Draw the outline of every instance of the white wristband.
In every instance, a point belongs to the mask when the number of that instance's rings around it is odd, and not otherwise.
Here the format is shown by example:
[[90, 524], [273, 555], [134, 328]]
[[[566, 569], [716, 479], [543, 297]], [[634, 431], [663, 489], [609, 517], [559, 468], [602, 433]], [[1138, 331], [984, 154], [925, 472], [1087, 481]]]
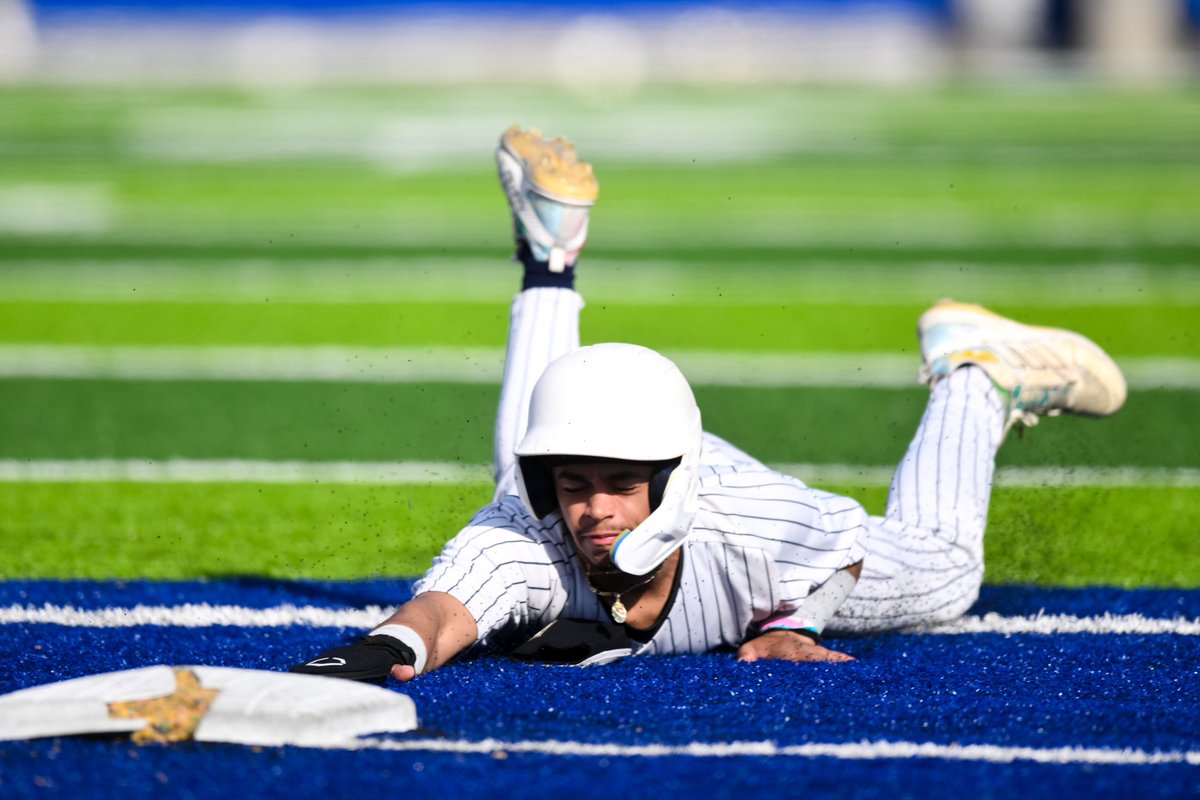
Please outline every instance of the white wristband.
[[400, 641], [413, 650], [415, 657], [414, 669], [418, 675], [423, 672], [427, 659], [427, 651], [425, 643], [421, 636], [410, 627], [398, 624], [386, 624], [372, 630], [370, 635], [382, 635], [391, 637]]

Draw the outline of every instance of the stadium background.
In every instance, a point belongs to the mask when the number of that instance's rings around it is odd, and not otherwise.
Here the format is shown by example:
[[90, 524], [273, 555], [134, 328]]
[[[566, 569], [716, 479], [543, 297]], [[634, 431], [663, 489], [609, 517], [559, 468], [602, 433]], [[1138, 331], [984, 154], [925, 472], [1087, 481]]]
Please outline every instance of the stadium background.
[[[507, 216], [490, 157], [498, 132], [514, 121], [570, 136], [597, 166], [603, 189], [581, 275], [585, 340], [637, 340], [675, 356], [696, 384], [708, 427], [811, 483], [855, 495], [876, 512], [924, 401], [915, 382], [915, 316], [941, 295], [976, 300], [1030, 321], [1073, 326], [1108, 346], [1131, 378], [1129, 406], [1111, 421], [1052, 420], [1005, 445], [989, 524], [987, 589], [964, 629], [838, 642], [860, 660], [841, 668], [733, 664], [727, 653], [561, 673], [475, 658], [406, 687], [438, 740], [375, 742], [356, 752], [197, 746], [135, 748], [107, 740], [67, 739], [0, 745], [0, 787], [7, 796], [83, 795], [310, 796], [375, 791], [470, 797], [487, 788], [508, 796], [830, 791], [860, 796], [1016, 795], [1197, 796], [1200, 467], [1196, 403], [1200, 164], [1196, 2], [1019, 2], [561, 3], [0, 3], [0, 566], [0, 691], [150, 663], [204, 663], [275, 670], [360, 630], [364, 616], [405, 599], [409, 581], [488, 492], [486, 467], [508, 301], [516, 285]], [[341, 613], [332, 626], [259, 615], [293, 607]]]

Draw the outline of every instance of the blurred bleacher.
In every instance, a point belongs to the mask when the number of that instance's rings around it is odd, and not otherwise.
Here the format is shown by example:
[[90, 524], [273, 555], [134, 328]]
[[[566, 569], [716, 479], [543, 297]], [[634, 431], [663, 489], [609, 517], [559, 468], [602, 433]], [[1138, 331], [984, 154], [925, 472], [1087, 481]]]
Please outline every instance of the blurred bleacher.
[[781, 2], [678, 0], [573, 0], [551, 3], [493, 0], [345, 0], [38, 0], [0, 0], [0, 80], [60, 83], [227, 83], [261, 85], [304, 85], [336, 83], [559, 82], [616, 93], [645, 82], [720, 83], [776, 82], [901, 84], [958, 77], [1003, 78], [1067, 75], [1150, 85], [1196, 77], [1200, 0], [785, 0]]

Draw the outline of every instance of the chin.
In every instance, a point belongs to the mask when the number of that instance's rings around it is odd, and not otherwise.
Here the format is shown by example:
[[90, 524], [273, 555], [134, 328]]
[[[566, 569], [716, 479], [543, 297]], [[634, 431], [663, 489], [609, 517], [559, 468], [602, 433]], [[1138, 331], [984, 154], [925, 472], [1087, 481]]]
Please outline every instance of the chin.
[[615, 569], [615, 565], [611, 558], [611, 553], [596, 553], [584, 558], [591, 567], [603, 567], [609, 569]]
[[602, 552], [591, 548], [582, 548], [576, 543], [576, 550], [582, 560], [590, 568], [596, 568], [600, 567], [608, 569], [616, 569], [611, 557], [611, 552], [607, 551]]

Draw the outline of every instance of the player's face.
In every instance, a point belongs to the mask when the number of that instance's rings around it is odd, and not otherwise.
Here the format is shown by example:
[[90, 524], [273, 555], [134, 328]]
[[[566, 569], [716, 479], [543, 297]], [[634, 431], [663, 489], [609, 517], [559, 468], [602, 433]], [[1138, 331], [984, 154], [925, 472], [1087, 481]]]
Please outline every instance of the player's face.
[[650, 515], [649, 482], [654, 469], [650, 465], [627, 462], [594, 462], [570, 465], [556, 466], [552, 472], [560, 510], [581, 556], [589, 565], [596, 566], [607, 561], [613, 544], [625, 530], [635, 528]]

